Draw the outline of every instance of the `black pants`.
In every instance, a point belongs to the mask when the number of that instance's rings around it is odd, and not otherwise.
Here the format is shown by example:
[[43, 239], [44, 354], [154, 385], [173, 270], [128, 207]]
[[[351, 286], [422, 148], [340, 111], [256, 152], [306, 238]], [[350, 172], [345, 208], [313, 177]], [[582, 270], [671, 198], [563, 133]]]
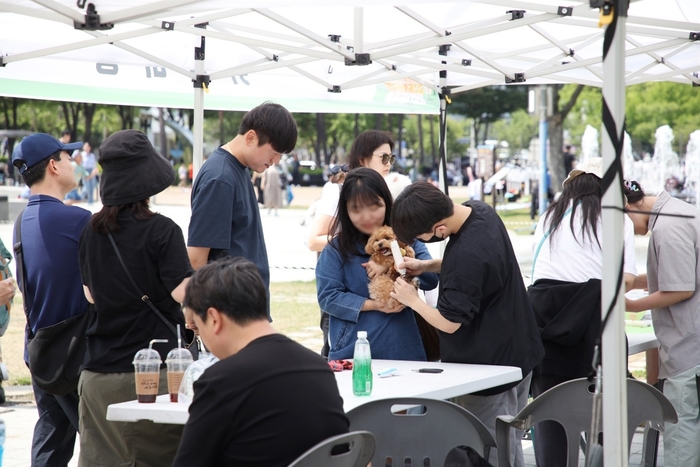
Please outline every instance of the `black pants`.
[[79, 423], [78, 407], [79, 401], [77, 390], [63, 396], [58, 396], [44, 392], [33, 383], [33, 389], [39, 414], [39, 418], [34, 429], [31, 454], [31, 467], [66, 467], [73, 456], [74, 449]]
[[[535, 425], [533, 442], [537, 467], [561, 467], [566, 465], [567, 461], [567, 438], [564, 428], [558, 423], [554, 421], [545, 421]], [[567, 377], [555, 375], [536, 375], [533, 373], [531, 384], [531, 395], [535, 398], [554, 386], [573, 379]]]

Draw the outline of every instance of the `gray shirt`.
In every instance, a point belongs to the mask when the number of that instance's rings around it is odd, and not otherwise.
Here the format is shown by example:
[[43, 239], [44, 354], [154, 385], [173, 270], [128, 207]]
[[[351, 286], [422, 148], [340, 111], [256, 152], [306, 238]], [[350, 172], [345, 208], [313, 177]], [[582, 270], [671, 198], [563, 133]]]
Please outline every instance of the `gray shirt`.
[[661, 192], [652, 209], [652, 213], [666, 213], [693, 216], [693, 218], [672, 217], [652, 214], [649, 220], [650, 237], [647, 260], [648, 289], [650, 294], [659, 291], [694, 291], [695, 293], [688, 299], [667, 307], [652, 310], [652, 318], [655, 332], [660, 344], [659, 354], [660, 362], [659, 378], [673, 377], [700, 363], [700, 295], [697, 291], [700, 278], [700, 212], [690, 205], [672, 197], [666, 192]]

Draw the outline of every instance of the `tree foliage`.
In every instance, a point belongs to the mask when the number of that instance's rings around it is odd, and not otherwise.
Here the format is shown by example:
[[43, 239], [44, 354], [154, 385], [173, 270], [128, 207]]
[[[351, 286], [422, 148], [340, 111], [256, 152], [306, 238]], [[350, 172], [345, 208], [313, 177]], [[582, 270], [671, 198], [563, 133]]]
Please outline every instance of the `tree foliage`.
[[473, 119], [477, 141], [482, 143], [487, 137], [489, 124], [493, 123], [514, 112], [519, 109], [528, 109], [528, 86], [512, 86], [500, 85], [479, 88], [453, 95], [452, 102], [448, 107], [448, 113], [460, 115]]

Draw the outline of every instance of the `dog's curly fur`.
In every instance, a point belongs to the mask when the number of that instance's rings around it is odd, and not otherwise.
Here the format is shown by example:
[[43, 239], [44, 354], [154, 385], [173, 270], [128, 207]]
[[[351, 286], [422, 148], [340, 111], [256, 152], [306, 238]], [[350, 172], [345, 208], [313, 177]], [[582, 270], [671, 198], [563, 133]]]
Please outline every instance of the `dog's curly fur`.
[[[389, 268], [386, 273], [373, 277], [368, 286], [370, 298], [386, 303], [390, 307], [394, 307], [400, 303], [389, 295], [393, 289], [394, 282], [400, 275], [396, 269], [391, 247], [391, 241], [397, 240], [401, 249], [405, 252], [404, 257], [415, 258], [415, 253], [412, 247], [398, 240], [394, 233], [392, 228], [388, 226], [383, 226], [376, 230], [370, 237], [365, 248], [366, 253], [370, 255], [370, 260], [378, 264]], [[403, 278], [418, 289], [418, 279], [413, 276], [407, 275]]]

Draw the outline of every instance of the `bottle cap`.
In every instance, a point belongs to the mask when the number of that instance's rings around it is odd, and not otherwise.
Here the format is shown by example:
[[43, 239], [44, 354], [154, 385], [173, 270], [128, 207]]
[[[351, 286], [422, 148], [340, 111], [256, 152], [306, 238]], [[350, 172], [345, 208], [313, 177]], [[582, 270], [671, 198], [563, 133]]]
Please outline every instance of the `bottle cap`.
[[357, 336], [359, 338], [367, 338], [367, 331], [358, 331]]

